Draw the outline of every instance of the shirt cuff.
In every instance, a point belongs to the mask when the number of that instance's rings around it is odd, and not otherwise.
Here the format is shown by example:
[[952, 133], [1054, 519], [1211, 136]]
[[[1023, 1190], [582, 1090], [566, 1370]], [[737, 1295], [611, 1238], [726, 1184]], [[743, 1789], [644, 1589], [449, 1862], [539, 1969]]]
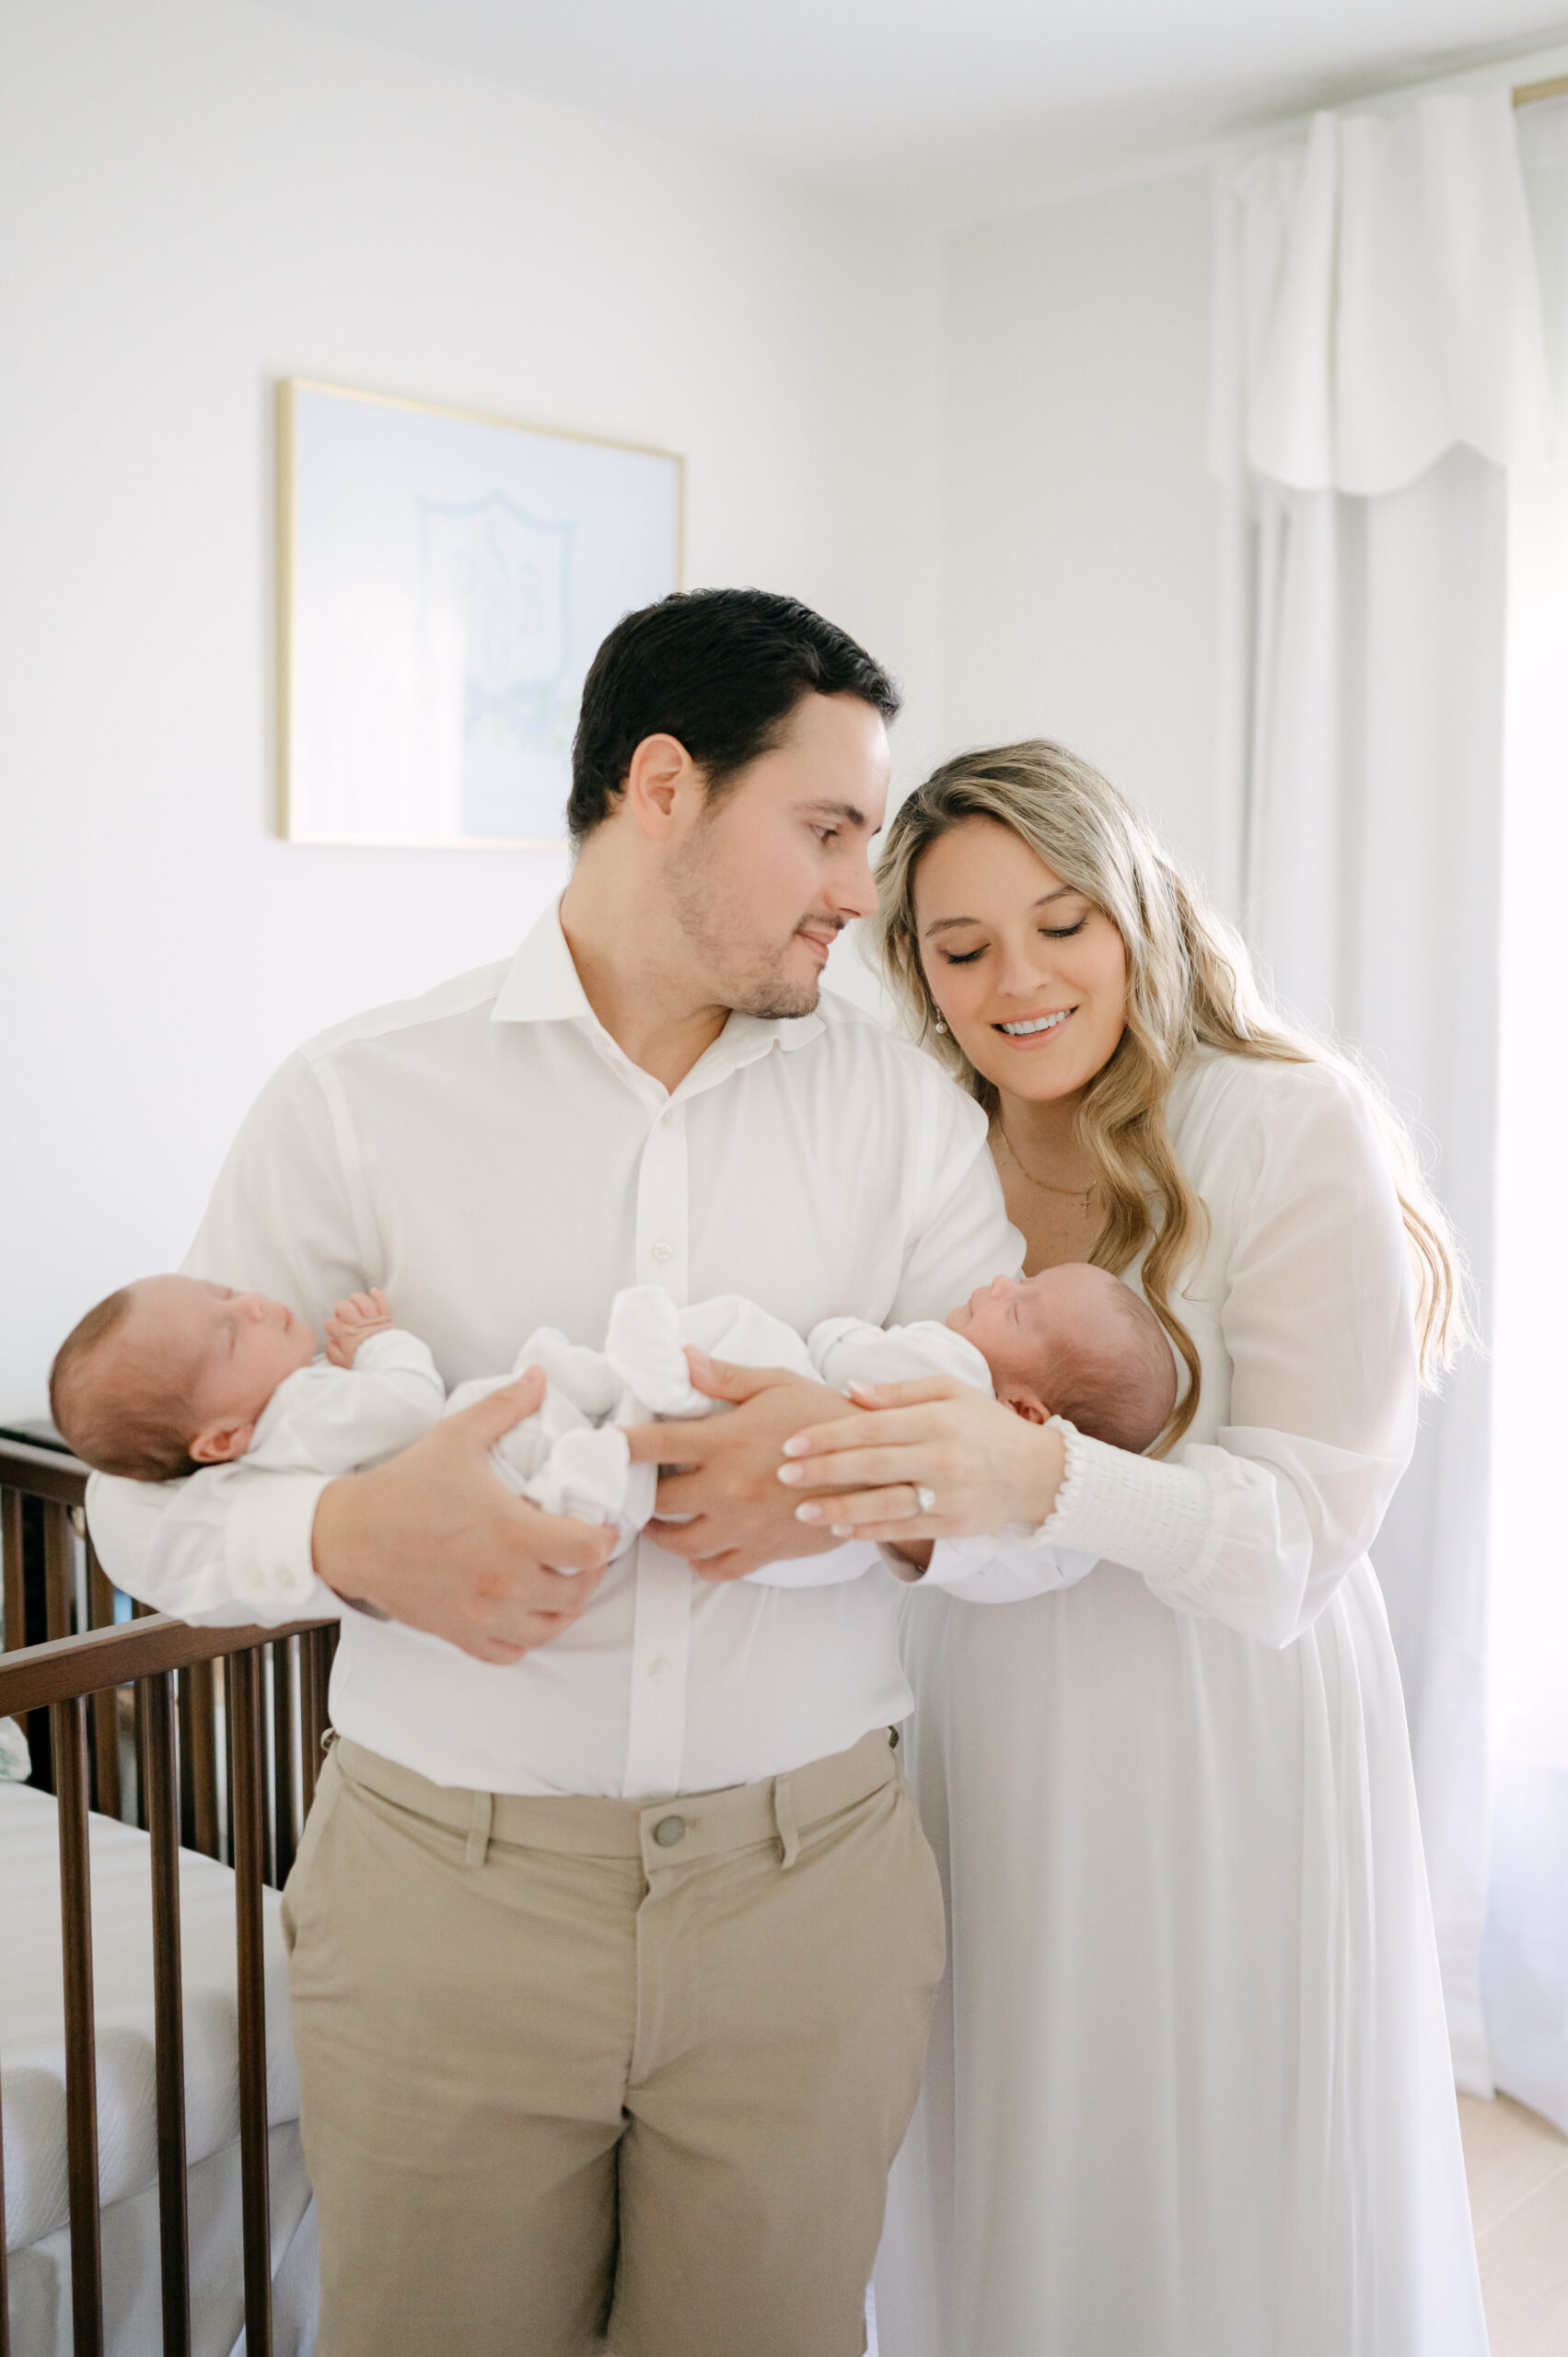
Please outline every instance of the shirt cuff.
[[226, 1537], [229, 1582], [234, 1595], [250, 1610], [257, 1624], [276, 1625], [305, 1619], [343, 1617], [343, 1600], [315, 1574], [310, 1538], [318, 1503], [331, 1477], [315, 1474], [278, 1472], [238, 1484], [227, 1518]]
[[1087, 1550], [1156, 1581], [1175, 1579], [1193, 1570], [1203, 1553], [1211, 1510], [1209, 1490], [1200, 1475], [1189, 1469], [1131, 1453], [1084, 1436], [1063, 1419], [1051, 1418], [1051, 1426], [1064, 1437], [1067, 1467], [1053, 1511], [1036, 1536], [1059, 1549]]

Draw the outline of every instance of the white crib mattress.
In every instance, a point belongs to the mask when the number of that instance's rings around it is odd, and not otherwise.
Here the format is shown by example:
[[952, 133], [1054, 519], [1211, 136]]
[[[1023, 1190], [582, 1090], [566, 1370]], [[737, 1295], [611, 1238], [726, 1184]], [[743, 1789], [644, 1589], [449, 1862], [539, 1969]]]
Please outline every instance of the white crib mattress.
[[[31, 1788], [0, 1783], [0, 2066], [7, 2249], [19, 2250], [58, 2232], [68, 2217], [64, 2026], [57, 1826], [53, 1798]], [[157, 2158], [150, 1845], [147, 1835], [96, 1814], [89, 1818], [97, 2043], [100, 2200], [105, 2206], [138, 2196], [157, 2180]], [[228, 1868], [183, 1850], [180, 1861], [188, 2161], [192, 2169], [234, 2143], [238, 2132], [235, 1887]], [[269, 2122], [275, 2128], [296, 2120], [299, 2107], [289, 2029], [286, 1965], [276, 1893], [263, 1891]]]

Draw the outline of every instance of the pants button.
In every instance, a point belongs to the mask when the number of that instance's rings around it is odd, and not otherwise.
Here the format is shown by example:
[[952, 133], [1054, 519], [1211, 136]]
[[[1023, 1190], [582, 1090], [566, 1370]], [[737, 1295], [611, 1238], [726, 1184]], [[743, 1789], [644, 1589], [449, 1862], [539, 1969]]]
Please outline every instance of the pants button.
[[679, 1815], [671, 1815], [658, 1821], [653, 1829], [653, 1838], [659, 1846], [668, 1848], [679, 1843], [684, 1837], [687, 1830], [686, 1820]]

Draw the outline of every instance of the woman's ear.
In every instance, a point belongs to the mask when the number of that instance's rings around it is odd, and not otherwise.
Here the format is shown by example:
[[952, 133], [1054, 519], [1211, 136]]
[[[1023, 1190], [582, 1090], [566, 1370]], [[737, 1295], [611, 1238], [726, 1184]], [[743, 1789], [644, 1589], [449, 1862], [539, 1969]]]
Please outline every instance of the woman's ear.
[[999, 1400], [1026, 1421], [1038, 1424], [1049, 1422], [1052, 1411], [1033, 1391], [1023, 1386], [1009, 1385], [1002, 1387], [997, 1395]]
[[232, 1421], [210, 1422], [193, 1437], [189, 1446], [188, 1454], [198, 1464], [210, 1464], [230, 1461], [241, 1456], [250, 1445], [255, 1430], [254, 1420], [241, 1422]]

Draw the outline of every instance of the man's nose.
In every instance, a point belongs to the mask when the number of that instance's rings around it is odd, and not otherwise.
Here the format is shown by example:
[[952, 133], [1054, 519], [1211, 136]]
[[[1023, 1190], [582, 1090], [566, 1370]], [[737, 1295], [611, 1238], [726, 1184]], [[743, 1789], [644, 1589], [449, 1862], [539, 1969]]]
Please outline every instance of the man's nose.
[[877, 905], [877, 892], [876, 881], [867, 855], [860, 853], [846, 873], [834, 878], [829, 895], [835, 911], [848, 918], [864, 917], [875, 914]]

